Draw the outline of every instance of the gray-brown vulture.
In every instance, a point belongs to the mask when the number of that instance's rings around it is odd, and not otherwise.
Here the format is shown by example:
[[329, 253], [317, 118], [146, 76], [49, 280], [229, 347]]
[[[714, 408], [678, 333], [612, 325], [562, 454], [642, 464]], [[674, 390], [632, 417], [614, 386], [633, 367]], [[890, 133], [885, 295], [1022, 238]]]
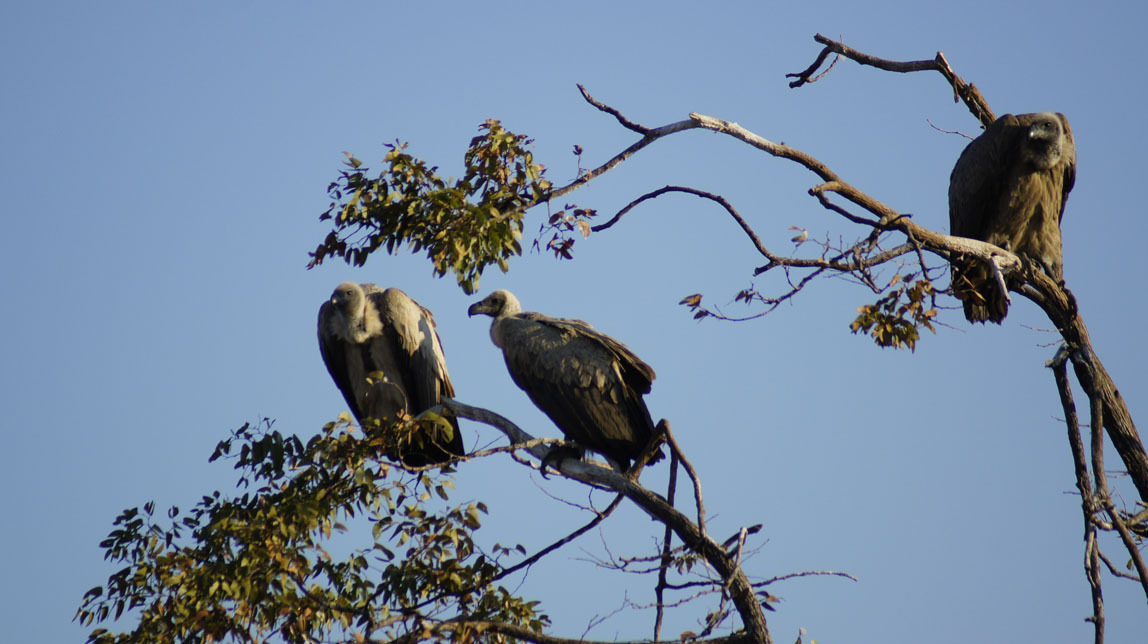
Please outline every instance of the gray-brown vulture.
[[606, 456], [621, 471], [626, 471], [654, 435], [654, 425], [643, 398], [650, 391], [655, 371], [623, 344], [599, 332], [580, 320], [553, 318], [536, 313], [522, 312], [518, 300], [509, 291], [497, 290], [468, 308], [468, 315], [485, 314], [493, 317], [490, 332], [494, 344], [501, 349], [511, 378], [557, 426], [570, 441]]
[[[1068, 194], [1074, 185], [1076, 169], [1076, 154], [1072, 131], [1064, 114], [1045, 112], [1000, 117], [966, 147], [957, 161], [950, 178], [949, 198], [951, 234], [988, 242], [1016, 253], [1039, 268], [1056, 281], [1063, 282], [1060, 224]], [[1008, 301], [988, 267], [981, 261], [958, 260], [953, 263], [953, 292], [962, 300], [966, 317], [971, 322], [991, 321], [999, 324], [1007, 314]]]
[[[414, 416], [439, 403], [443, 397], [453, 397], [454, 392], [432, 314], [400, 290], [393, 288], [382, 289], [373, 284], [346, 282], [336, 287], [330, 299], [321, 306], [318, 315], [318, 338], [320, 351], [328, 371], [360, 424], [370, 417], [386, 423], [394, 420], [400, 411]], [[452, 434], [429, 431], [413, 436], [410, 445], [388, 447], [387, 456], [414, 467], [445, 462], [453, 455], [464, 455], [464, 449], [456, 418], [449, 417]], [[367, 376], [381, 371], [381, 378], [371, 382]]]

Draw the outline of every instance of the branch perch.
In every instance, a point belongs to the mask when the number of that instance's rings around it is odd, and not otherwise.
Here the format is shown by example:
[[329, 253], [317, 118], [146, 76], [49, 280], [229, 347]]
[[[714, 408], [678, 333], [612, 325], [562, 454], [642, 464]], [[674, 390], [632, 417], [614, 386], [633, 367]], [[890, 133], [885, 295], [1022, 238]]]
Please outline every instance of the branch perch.
[[[592, 486], [613, 490], [623, 495], [656, 520], [670, 527], [682, 542], [701, 556], [725, 581], [730, 597], [738, 611], [749, 641], [764, 644], [772, 643], [761, 608], [752, 585], [731, 555], [719, 544], [714, 541], [697, 525], [671, 505], [662, 497], [615, 471], [575, 459], [563, 459], [557, 466], [562, 475]], [[534, 438], [504, 417], [493, 412], [461, 403], [455, 400], [445, 399], [441, 405], [459, 417], [483, 423], [502, 431], [515, 444], [529, 442]], [[546, 456], [546, 449], [537, 445], [527, 450], [540, 460]]]

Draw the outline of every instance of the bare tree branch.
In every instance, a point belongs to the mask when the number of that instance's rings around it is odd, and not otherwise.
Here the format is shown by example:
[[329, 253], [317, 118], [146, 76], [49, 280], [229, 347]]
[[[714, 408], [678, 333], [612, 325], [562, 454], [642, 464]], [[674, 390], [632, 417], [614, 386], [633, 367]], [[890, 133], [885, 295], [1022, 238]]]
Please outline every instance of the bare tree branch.
[[813, 39], [824, 47], [812, 65], [802, 72], [787, 74], [786, 77], [795, 78], [790, 84], [790, 88], [797, 88], [821, 78], [812, 76], [831, 53], [848, 58], [862, 65], [870, 66], [886, 71], [905, 73], [924, 71], [937, 71], [944, 77], [954, 91], [954, 100], [962, 100], [974, 116], [986, 127], [994, 121], [995, 117], [987, 102], [975, 86], [964, 81], [953, 71], [943, 53], [938, 52], [934, 59], [901, 62], [882, 59], [855, 50], [838, 41], [833, 41], [817, 33]]
[[[765, 618], [752, 586], [734, 558], [719, 544], [706, 535], [701, 528], [667, 502], [664, 498], [640, 485], [636, 481], [613, 470], [573, 459], [564, 459], [557, 465], [562, 475], [589, 485], [613, 490], [623, 495], [656, 520], [671, 527], [679, 539], [707, 562], [727, 584], [729, 595], [738, 611], [749, 640], [761, 644], [771, 644], [772, 640], [768, 631]], [[513, 443], [526, 443], [533, 438], [509, 420], [493, 412], [461, 403], [455, 400], [445, 399], [441, 406], [448, 409], [457, 416], [486, 424], [504, 432]], [[540, 445], [529, 449], [530, 453], [541, 460], [547, 452]]]
[[1148, 572], [1138, 549], [1123, 520], [1113, 504], [1108, 488], [1103, 463], [1103, 424], [1104, 420], [1103, 403], [1098, 396], [1093, 396], [1090, 401], [1090, 421], [1091, 425], [1093, 473], [1100, 502], [1113, 526], [1118, 533], [1137, 571], [1142, 588], [1148, 598]]
[[1096, 512], [1096, 500], [1092, 493], [1075, 404], [1068, 379], [1066, 363], [1068, 358], [1068, 352], [1063, 345], [1046, 365], [1052, 369], [1064, 412], [1070, 448], [1073, 458], [1077, 488], [1081, 496], [1081, 507], [1083, 516], [1085, 548], [1084, 567], [1092, 598], [1093, 614], [1089, 619], [1094, 624], [1095, 644], [1103, 644], [1104, 614], [1102, 590], [1097, 561], [1100, 554], [1097, 539]]
[[588, 92], [583, 85], [579, 84], [577, 86], [584, 99], [589, 103], [598, 109], [614, 116], [622, 126], [638, 133], [644, 136], [650, 133], [650, 128], [633, 122], [628, 119], [616, 109], [600, 102], [593, 98]]
[[[667, 573], [671, 560], [673, 531], [667, 524], [664, 534], [658, 570], [658, 579], [655, 588], [655, 599], [656, 603], [653, 639], [657, 642], [661, 637], [661, 629], [664, 616], [664, 592], [667, 587]], [[672, 506], [675, 502], [679, 457], [671, 442], [669, 472], [667, 488], [667, 502]]]
[[761, 582], [753, 583], [754, 587], [764, 587], [780, 581], [796, 578], [811, 576], [840, 576], [851, 580], [855, 582], [859, 581], [856, 577], [848, 573], [837, 571], [804, 571], [777, 576]]

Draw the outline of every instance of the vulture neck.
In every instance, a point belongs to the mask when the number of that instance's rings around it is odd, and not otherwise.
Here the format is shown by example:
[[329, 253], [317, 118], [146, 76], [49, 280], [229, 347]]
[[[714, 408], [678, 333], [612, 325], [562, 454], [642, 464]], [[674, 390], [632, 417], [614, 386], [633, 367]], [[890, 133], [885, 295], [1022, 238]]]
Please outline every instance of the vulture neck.
[[505, 349], [506, 343], [504, 335], [505, 329], [505, 323], [509, 322], [509, 316], [501, 313], [491, 321], [490, 336], [495, 346]]
[[502, 307], [492, 321], [490, 329], [490, 335], [493, 343], [500, 348], [505, 348], [507, 344], [505, 334], [508, 328], [518, 316], [521, 312], [521, 308], [516, 300], [510, 300]]
[[362, 344], [372, 337], [380, 335], [382, 330], [382, 323], [378, 312], [369, 299], [364, 298], [362, 306], [358, 310], [352, 309], [345, 311], [343, 315], [347, 316], [346, 339], [355, 344]]

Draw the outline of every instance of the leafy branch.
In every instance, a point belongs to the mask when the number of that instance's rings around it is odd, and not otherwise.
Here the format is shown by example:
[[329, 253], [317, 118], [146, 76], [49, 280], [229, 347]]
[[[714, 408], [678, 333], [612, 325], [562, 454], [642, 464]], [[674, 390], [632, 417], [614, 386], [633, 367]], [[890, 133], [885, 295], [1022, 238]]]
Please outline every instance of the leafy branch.
[[333, 221], [335, 227], [311, 255], [310, 269], [330, 257], [338, 257], [355, 266], [362, 266], [370, 254], [383, 247], [392, 255], [406, 245], [414, 252], [425, 251], [437, 277], [453, 272], [464, 292], [473, 293], [485, 268], [493, 263], [506, 272], [508, 258], [520, 254], [524, 212], [544, 199], [550, 188], [542, 165], [534, 163], [529, 138], [507, 131], [498, 121], [492, 119], [479, 126], [483, 133], [473, 139], [464, 157], [466, 169], [462, 180], [442, 179], [435, 168], [407, 153], [405, 144], [390, 144], [383, 160], [385, 167], [377, 178], [368, 178], [368, 169], [356, 158], [348, 154], [347, 167], [327, 189], [333, 201], [319, 219]]

